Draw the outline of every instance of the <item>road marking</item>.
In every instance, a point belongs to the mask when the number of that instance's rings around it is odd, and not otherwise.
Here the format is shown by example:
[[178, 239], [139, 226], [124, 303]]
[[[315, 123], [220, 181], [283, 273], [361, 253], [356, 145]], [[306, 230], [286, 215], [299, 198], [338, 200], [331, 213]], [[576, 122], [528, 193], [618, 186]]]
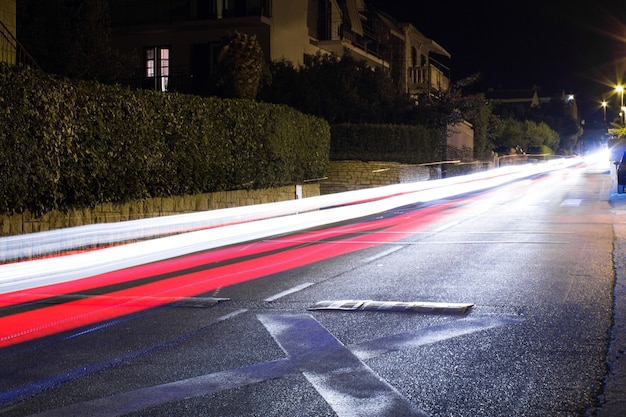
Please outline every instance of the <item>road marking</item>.
[[565, 199], [561, 204], [561, 206], [578, 206], [582, 203], [582, 199]]
[[302, 284], [287, 290], [281, 292], [269, 297], [264, 299], [263, 301], [267, 302], [271, 302], [283, 297], [302, 290], [314, 284], [312, 283], [304, 283]]
[[220, 322], [228, 320], [235, 317], [248, 311], [247, 309], [240, 309], [232, 312], [223, 316], [219, 317], [214, 321], [219, 322]]
[[376, 339], [349, 346], [350, 349], [359, 359], [364, 360], [376, 357], [391, 352], [414, 348], [481, 331], [509, 324], [520, 322], [522, 320], [516, 318], [476, 317], [468, 317], [403, 333], [400, 333]]
[[378, 254], [368, 258], [363, 259], [363, 263], [368, 263], [386, 256], [399, 250], [403, 248], [405, 246], [396, 246], [382, 252], [378, 253]]
[[285, 353], [299, 364], [299, 370], [340, 417], [346, 416], [374, 417], [390, 415], [407, 416], [426, 416], [392, 386], [377, 375], [353, 354], [318, 322], [309, 315], [258, 315], [259, 319]]
[[[156, 345], [127, 353], [122, 355], [108, 360], [67, 371], [60, 375], [43, 380], [34, 381], [30, 384], [0, 393], [0, 405], [6, 404], [38, 394], [45, 390], [89, 375], [145, 356], [165, 348], [173, 346], [182, 341], [207, 329], [215, 323], [223, 322], [248, 311], [247, 309], [240, 309], [219, 317], [207, 325], [196, 330], [178, 337], [164, 341]], [[71, 338], [96, 330], [126, 322], [130, 318], [125, 318], [112, 322], [106, 323], [67, 337]], [[52, 410], [49, 415], [58, 415], [64, 417], [61, 413], [56, 414], [56, 410]], [[89, 415], [83, 413], [76, 413], [74, 415]], [[94, 416], [94, 412], [88, 414]]]
[[[404, 333], [394, 334], [346, 347], [333, 336], [310, 315], [258, 315], [260, 320], [287, 354], [286, 358], [246, 366], [118, 394], [43, 412], [35, 416], [42, 417], [65, 417], [69, 415], [88, 415], [94, 417], [113, 417], [140, 411], [147, 408], [253, 384], [299, 372], [303, 373], [340, 417], [379, 415], [367, 413], [360, 399], [367, 391], [362, 390], [355, 396], [353, 370], [368, 384], [372, 384], [373, 392], [368, 394], [386, 402], [381, 406], [375, 405], [376, 412], [381, 413], [381, 407], [400, 407], [388, 415], [425, 416], [415, 408], [385, 381], [381, 379], [366, 365], [360, 361], [391, 352], [415, 348], [472, 333], [519, 322], [521, 319], [507, 317], [503, 318], [487, 317], [464, 318]], [[369, 397], [362, 400], [367, 403], [373, 401]], [[340, 363], [347, 359], [347, 367]], [[405, 410], [409, 414], [402, 414], [400, 410]], [[351, 397], [344, 401], [345, 396]]]
[[443, 231], [453, 227], [460, 223], [462, 221], [455, 221], [443, 225], [440, 227], [434, 230], [435, 233]]

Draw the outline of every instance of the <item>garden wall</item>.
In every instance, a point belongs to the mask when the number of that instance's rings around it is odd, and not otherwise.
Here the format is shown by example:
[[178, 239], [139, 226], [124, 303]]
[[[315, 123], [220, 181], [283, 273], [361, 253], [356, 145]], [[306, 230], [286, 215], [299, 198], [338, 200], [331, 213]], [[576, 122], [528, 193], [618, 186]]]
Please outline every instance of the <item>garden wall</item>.
[[[0, 216], [0, 236], [4, 236], [52, 230], [61, 228], [91, 224], [115, 222], [170, 215], [274, 202], [292, 200], [298, 198], [296, 186], [287, 186], [277, 188], [254, 190], [225, 191], [178, 197], [163, 197], [153, 198], [122, 204], [100, 204], [93, 208], [63, 212], [54, 210], [38, 217], [28, 212], [17, 214]], [[302, 198], [320, 195], [319, 184], [304, 184], [302, 188]]]

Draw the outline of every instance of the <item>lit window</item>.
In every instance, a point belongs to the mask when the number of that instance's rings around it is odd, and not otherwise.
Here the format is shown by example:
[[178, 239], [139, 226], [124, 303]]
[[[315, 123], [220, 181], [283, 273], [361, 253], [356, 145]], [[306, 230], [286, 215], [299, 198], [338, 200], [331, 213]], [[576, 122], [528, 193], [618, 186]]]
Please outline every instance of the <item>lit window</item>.
[[154, 77], [155, 75], [155, 70], [154, 49], [147, 49], [146, 52], [146, 76], [149, 77]]
[[145, 58], [145, 73], [149, 83], [149, 86], [159, 91], [168, 91], [169, 86], [170, 66], [170, 49], [166, 47], [151, 47], [146, 49]]

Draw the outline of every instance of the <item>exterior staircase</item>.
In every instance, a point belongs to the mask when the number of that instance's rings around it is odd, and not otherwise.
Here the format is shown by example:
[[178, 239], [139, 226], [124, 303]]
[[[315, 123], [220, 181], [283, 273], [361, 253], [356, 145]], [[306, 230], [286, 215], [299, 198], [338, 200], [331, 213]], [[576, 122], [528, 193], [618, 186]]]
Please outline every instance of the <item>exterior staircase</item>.
[[0, 62], [6, 62], [12, 64], [18, 64], [27, 65], [39, 69], [40, 68], [34, 59], [18, 41], [12, 33], [4, 23], [0, 20]]

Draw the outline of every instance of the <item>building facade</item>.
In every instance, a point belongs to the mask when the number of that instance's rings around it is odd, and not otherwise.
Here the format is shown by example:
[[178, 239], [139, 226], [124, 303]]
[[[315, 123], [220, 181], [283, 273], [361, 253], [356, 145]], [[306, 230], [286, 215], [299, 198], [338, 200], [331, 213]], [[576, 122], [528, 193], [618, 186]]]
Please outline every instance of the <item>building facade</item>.
[[289, 61], [296, 67], [305, 64], [307, 57], [318, 53], [352, 57], [365, 62], [372, 68], [380, 67], [388, 70], [400, 90], [412, 94], [436, 94], [449, 88], [449, 70], [435, 60], [434, 55], [450, 58], [450, 54], [434, 41], [427, 38], [410, 24], [401, 22], [380, 12], [366, 9], [364, 0], [110, 0], [113, 46], [121, 51], [133, 53], [143, 64], [137, 77], [143, 87], [164, 91], [171, 90], [211, 95], [214, 84], [221, 38], [237, 31], [256, 36], [267, 61]]
[[16, 38], [16, 0], [0, 0], [0, 62], [14, 64], [16, 60], [17, 43]]
[[16, 0], [0, 0], [0, 62], [11, 64], [24, 64], [38, 69], [36, 61], [17, 40], [17, 13]]

